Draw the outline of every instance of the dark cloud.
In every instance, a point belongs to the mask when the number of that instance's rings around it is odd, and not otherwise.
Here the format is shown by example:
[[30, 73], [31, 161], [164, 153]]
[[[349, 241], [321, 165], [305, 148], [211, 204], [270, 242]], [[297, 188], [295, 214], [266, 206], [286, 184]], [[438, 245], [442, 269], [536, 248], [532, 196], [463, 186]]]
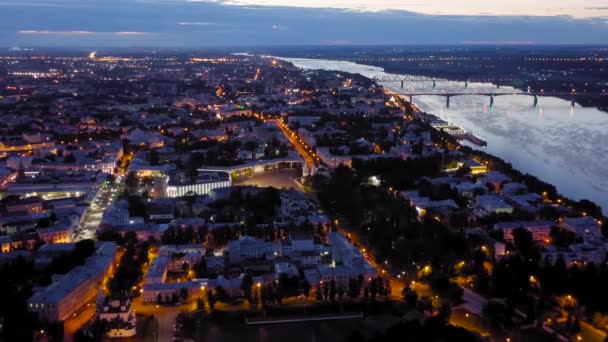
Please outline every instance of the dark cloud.
[[[608, 26], [604, 19], [575, 19], [568, 17], [451, 16], [425, 15], [402, 11], [364, 12], [331, 9], [243, 6], [227, 6], [213, 1], [189, 2], [166, 0], [111, 0], [97, 1], [65, 0], [43, 1], [27, 0], [23, 2], [0, 0], [0, 46], [46, 46], [50, 45], [99, 47], [148, 46], [186, 47], [221, 46], [341, 44], [452, 44], [466, 42], [518, 42], [604, 44], [608, 43]], [[32, 32], [25, 35], [19, 31]], [[72, 32], [91, 32], [78, 34]]]

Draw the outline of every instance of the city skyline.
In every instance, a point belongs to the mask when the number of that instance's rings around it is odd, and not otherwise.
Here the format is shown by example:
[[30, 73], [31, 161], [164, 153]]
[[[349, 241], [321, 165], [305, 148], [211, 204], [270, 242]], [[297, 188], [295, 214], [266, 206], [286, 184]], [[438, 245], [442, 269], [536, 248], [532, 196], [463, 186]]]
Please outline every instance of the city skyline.
[[608, 341], [608, 162], [608, 9], [603, 0], [514, 0], [502, 3], [493, 0], [0, 0], [0, 341], [223, 341], [357, 342]]
[[577, 2], [566, 0], [555, 2], [540, 1], [530, 4], [519, 0], [503, 4], [493, 1], [480, 2], [476, 0], [461, 1], [457, 4], [440, 4], [435, 0], [424, 3], [388, 0], [367, 4], [360, 0], [330, 1], [240, 0], [200, 0], [168, 1], [164, 0], [94, 1], [83, 3], [67, 0], [16, 2], [12, 0], [1, 1], [0, 46], [117, 47], [183, 47], [281, 45], [364, 45], [399, 44], [608, 44], [608, 9], [598, 1]]

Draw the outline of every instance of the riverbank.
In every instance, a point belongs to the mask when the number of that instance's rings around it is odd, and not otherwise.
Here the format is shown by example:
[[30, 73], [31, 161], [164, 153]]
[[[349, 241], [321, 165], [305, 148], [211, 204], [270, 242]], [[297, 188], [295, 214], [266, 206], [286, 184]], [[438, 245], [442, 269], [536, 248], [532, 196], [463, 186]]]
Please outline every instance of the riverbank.
[[[475, 157], [475, 159], [484, 161], [485, 164], [490, 165], [492, 170], [498, 171], [508, 176], [516, 182], [524, 183], [530, 191], [542, 194], [547, 199], [558, 205], [562, 205], [576, 211], [583, 212], [603, 222], [602, 231], [608, 230], [608, 219], [604, 214], [601, 207], [592, 201], [584, 200], [577, 201], [562, 195], [558, 190], [555, 185], [545, 182], [538, 178], [528, 173], [523, 173], [515, 168], [508, 162], [496, 156], [463, 145], [454, 137], [445, 131], [433, 126], [430, 122], [436, 119], [435, 115], [424, 112], [414, 106], [400, 95], [397, 100], [403, 111], [413, 110], [413, 115], [420, 117], [429, 124], [429, 128], [433, 129], [440, 134], [444, 134], [448, 137], [453, 139], [452, 143], [455, 144], [460, 151]], [[394, 96], [396, 95], [390, 92], [388, 93]]]
[[[471, 82], [471, 79], [485, 79], [492, 80], [493, 76], [496, 80], [491, 82], [498, 89], [505, 87], [513, 88], [521, 92], [528, 92], [530, 85], [520, 80], [508, 79], [497, 77], [490, 75], [471, 75], [451, 73], [447, 74], [443, 73], [436, 73], [425, 70], [425, 72], [419, 72], [408, 69], [404, 70], [400, 68], [388, 66], [381, 63], [369, 64], [375, 66], [382, 68], [386, 73], [400, 74], [404, 74], [430, 78], [443, 81], [466, 83], [464, 82]], [[556, 97], [567, 101], [571, 101], [585, 108], [596, 108], [608, 114], [608, 94], [601, 96], [593, 96], [595, 95], [583, 96], [579, 95], [575, 97], [564, 95], [556, 95]], [[542, 88], [552, 89], [552, 92], [559, 93], [570, 93], [572, 89], [568, 82], [555, 82], [551, 85], [546, 85]]]
[[[541, 175], [544, 182], [555, 185], [566, 197], [576, 200], [588, 199], [603, 207], [608, 207], [608, 166], [599, 156], [608, 155], [608, 132], [603, 128], [608, 126], [608, 115], [596, 109], [572, 107], [570, 102], [554, 97], [542, 97], [538, 106], [533, 106], [533, 100], [521, 95], [503, 95], [496, 100], [494, 106], [490, 106], [487, 97], [471, 95], [453, 97], [450, 108], [445, 108], [445, 98], [431, 95], [414, 97], [415, 104], [422, 111], [435, 114], [483, 138], [489, 144], [482, 151], [509, 163], [515, 170], [522, 170], [522, 174]], [[354, 74], [359, 74], [370, 79], [377, 77], [406, 77], [409, 75], [398, 75], [387, 73], [378, 67], [350, 62], [314, 59], [290, 58], [276, 57], [306, 69], [334, 70]], [[399, 84], [393, 82], [381, 84], [386, 88], [398, 94], [407, 91], [417, 93], [430, 93], [433, 84], [405, 82], [406, 91], [402, 91]], [[460, 82], [438, 81], [435, 91], [456, 92], [462, 91], [464, 86]], [[470, 83], [468, 89], [471, 93], [495, 91], [497, 86], [487, 83]], [[507, 93], [518, 92], [515, 88], [503, 87], [500, 92]]]

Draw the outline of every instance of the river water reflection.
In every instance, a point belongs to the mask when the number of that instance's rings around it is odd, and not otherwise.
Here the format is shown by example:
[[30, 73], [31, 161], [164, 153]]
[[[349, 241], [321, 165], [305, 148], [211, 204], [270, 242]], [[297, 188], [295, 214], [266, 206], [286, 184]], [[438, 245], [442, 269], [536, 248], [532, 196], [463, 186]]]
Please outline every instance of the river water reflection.
[[[557, 186], [559, 192], [574, 199], [589, 199], [608, 209], [608, 114], [597, 109], [572, 106], [570, 101], [551, 97], [540, 97], [536, 108], [532, 96], [512, 94], [521, 92], [511, 87], [498, 87], [488, 83], [471, 83], [465, 88], [465, 82], [437, 81], [435, 86], [430, 82], [405, 82], [403, 90], [397, 82], [382, 83], [386, 88], [399, 93], [488, 93], [505, 93], [510, 95], [496, 96], [492, 107], [489, 96], [476, 95], [458, 96], [450, 98], [450, 107], [446, 108], [446, 99], [442, 96], [417, 96], [412, 101], [421, 109], [439, 116], [472, 132], [486, 140], [488, 144], [483, 150], [506, 160], [523, 172], [529, 173]], [[301, 68], [335, 70], [361, 74], [368, 77], [395, 75], [384, 72], [382, 68], [349, 62], [313, 59], [281, 58]]]

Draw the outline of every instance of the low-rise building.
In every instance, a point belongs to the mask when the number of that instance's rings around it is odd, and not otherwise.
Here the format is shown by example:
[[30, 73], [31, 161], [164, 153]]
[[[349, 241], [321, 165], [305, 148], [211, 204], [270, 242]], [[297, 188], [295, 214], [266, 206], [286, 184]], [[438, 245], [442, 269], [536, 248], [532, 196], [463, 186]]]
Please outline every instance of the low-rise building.
[[534, 241], [543, 242], [547, 242], [550, 236], [551, 228], [557, 225], [553, 222], [549, 221], [518, 221], [514, 222], [507, 222], [495, 223], [494, 228], [503, 232], [503, 236], [506, 241], [510, 242], [514, 242], [513, 232], [515, 229], [522, 228], [526, 230], [532, 234]]
[[109, 329], [107, 333], [108, 337], [113, 338], [126, 338], [136, 336], [136, 318], [132, 309], [131, 302], [127, 296], [122, 296], [117, 298], [107, 297], [97, 301], [97, 316], [100, 321], [106, 321], [109, 325]]
[[227, 250], [227, 258], [230, 263], [238, 263], [247, 259], [274, 258], [275, 254], [277, 251], [277, 246], [273, 243], [262, 241], [249, 236], [244, 236], [237, 240], [230, 241]]
[[52, 284], [37, 291], [27, 302], [28, 310], [37, 313], [40, 319], [52, 322], [62, 321], [77, 311], [94, 297], [110, 271], [116, 259], [117, 245], [112, 242], [103, 242], [93, 255], [88, 258], [83, 266], [79, 266], [64, 275], [56, 275]]
[[215, 173], [207, 173], [196, 179], [194, 183], [182, 182], [169, 178], [167, 182], [167, 196], [172, 198], [177, 197], [181, 197], [189, 195], [207, 195], [214, 189], [230, 187], [232, 186], [232, 180], [228, 173], [217, 172]]
[[586, 217], [566, 218], [561, 219], [561, 227], [562, 227], [574, 233], [578, 236], [582, 236], [588, 234], [601, 235], [601, 226], [599, 222], [594, 217], [584, 216]]
[[504, 201], [498, 196], [493, 194], [478, 196], [476, 200], [477, 205], [487, 213], [490, 214], [512, 214], [514, 209], [511, 205], [508, 204]]

